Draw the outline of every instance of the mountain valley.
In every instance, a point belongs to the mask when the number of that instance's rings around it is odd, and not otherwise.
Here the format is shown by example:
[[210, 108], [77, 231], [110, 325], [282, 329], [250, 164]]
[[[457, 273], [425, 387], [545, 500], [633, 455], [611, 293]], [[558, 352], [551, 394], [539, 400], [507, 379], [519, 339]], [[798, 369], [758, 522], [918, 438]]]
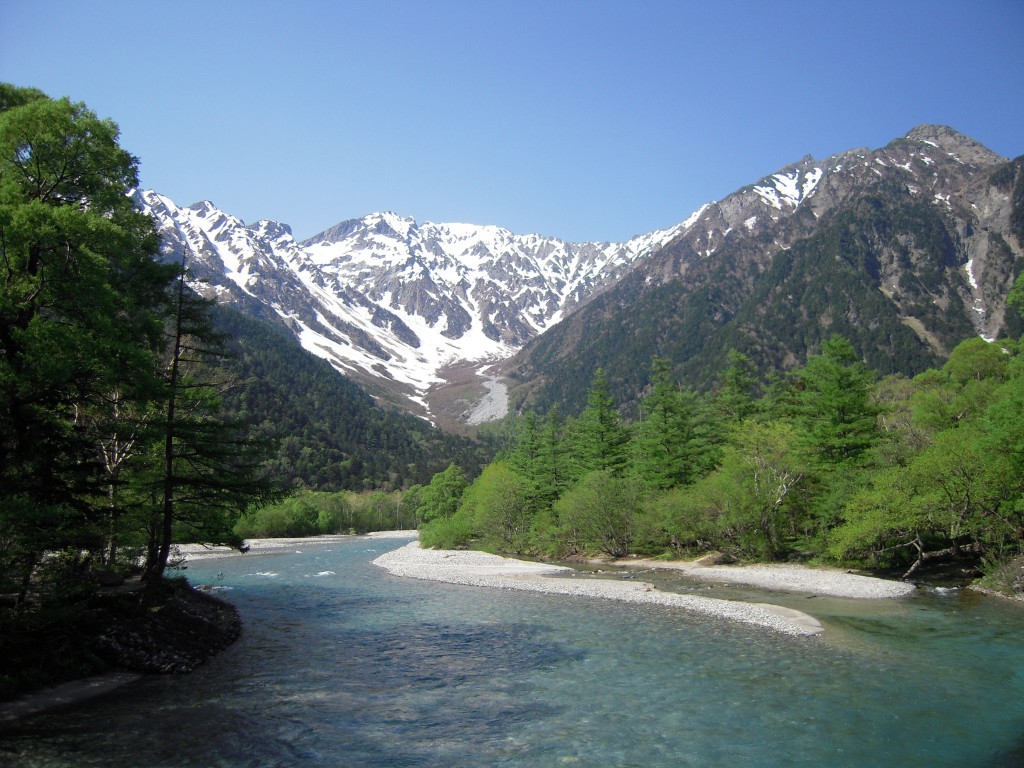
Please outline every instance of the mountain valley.
[[137, 203], [158, 221], [165, 259], [186, 262], [198, 289], [246, 312], [285, 325], [302, 346], [363, 386], [378, 399], [460, 432], [505, 414], [497, 394], [509, 388], [511, 405], [579, 407], [594, 369], [604, 366], [617, 396], [628, 403], [641, 393], [652, 355], [669, 358], [688, 387], [710, 387], [729, 349], [740, 349], [764, 369], [797, 366], [830, 332], [848, 336], [868, 364], [882, 372], [914, 373], [942, 360], [956, 343], [971, 334], [994, 339], [1021, 321], [1005, 313], [1005, 298], [1024, 262], [1023, 168], [944, 126], [920, 126], [880, 150], [854, 149], [820, 161], [805, 158], [698, 210], [677, 225], [621, 243], [571, 243], [539, 235], [517, 235], [496, 226], [421, 223], [386, 211], [343, 222], [300, 243], [285, 224], [264, 220], [248, 225], [206, 201], [184, 208], [154, 191], [136, 191]]

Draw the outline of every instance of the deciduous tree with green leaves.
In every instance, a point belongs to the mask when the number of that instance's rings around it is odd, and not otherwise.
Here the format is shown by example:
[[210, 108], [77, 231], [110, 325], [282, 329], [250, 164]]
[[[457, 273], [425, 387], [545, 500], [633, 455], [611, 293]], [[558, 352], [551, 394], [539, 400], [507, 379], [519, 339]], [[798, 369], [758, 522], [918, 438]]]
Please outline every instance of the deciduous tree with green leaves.
[[441, 519], [452, 517], [458, 509], [468, 484], [460, 468], [453, 461], [445, 470], [434, 475], [430, 483], [424, 487], [421, 496], [421, 505], [418, 512], [419, 518], [426, 523]]
[[117, 125], [66, 99], [50, 100], [37, 91], [5, 85], [0, 88], [0, 253], [0, 526], [5, 532], [0, 568], [26, 585], [43, 550], [69, 549], [78, 552], [101, 548], [111, 480], [96, 451], [106, 420], [91, 418], [114, 392], [125, 401], [145, 402], [152, 396], [168, 282], [177, 270], [154, 260], [158, 243], [151, 220], [137, 211], [127, 193], [137, 182], [137, 160], [119, 146]]
[[559, 499], [555, 507], [558, 518], [570, 536], [581, 550], [593, 549], [613, 557], [623, 557], [629, 554], [631, 544], [636, 534], [636, 519], [641, 510], [642, 489], [636, 478], [617, 475], [609, 469], [590, 472]]

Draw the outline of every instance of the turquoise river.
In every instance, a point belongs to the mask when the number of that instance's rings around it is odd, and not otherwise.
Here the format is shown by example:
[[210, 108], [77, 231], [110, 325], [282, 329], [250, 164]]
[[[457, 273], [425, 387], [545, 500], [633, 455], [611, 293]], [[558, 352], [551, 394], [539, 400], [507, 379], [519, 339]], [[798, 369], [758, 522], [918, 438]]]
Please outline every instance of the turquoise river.
[[796, 606], [822, 620], [826, 633], [816, 638], [795, 638], [672, 609], [566, 596], [467, 587], [396, 578], [371, 564], [376, 556], [406, 541], [355, 537], [327, 542], [302, 542], [278, 551], [196, 561], [185, 570], [192, 583], [211, 585], [239, 608], [245, 624], [241, 641], [190, 675], [145, 677], [101, 697], [24, 720], [0, 735], [0, 766], [197, 766], [431, 766], [588, 767], [771, 766], [1024, 766], [1024, 607], [967, 592], [923, 588], [910, 598], [888, 601], [854, 601], [702, 586], [670, 572], [617, 577], [655, 580], [660, 588]]

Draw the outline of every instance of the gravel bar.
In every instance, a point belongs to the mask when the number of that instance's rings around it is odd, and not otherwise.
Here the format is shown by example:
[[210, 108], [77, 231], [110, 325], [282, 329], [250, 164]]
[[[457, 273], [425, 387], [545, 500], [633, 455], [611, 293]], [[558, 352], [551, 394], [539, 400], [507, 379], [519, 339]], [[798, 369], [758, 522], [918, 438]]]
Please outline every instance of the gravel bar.
[[663, 569], [680, 571], [691, 577], [703, 580], [749, 585], [764, 589], [812, 594], [825, 596], [860, 599], [889, 599], [905, 597], [915, 592], [917, 587], [909, 583], [860, 575], [834, 569], [821, 569], [792, 564], [736, 565], [705, 565], [698, 561], [665, 561], [638, 559], [623, 559], [602, 563], [625, 568]]
[[644, 582], [584, 578], [576, 579], [566, 577], [573, 569], [561, 566], [512, 559], [475, 551], [422, 549], [417, 541], [379, 556], [373, 562], [393, 575], [455, 584], [601, 598], [626, 602], [664, 605], [761, 627], [794, 636], [808, 636], [820, 634], [824, 629], [815, 618], [800, 611], [762, 603], [750, 603], [663, 592]]

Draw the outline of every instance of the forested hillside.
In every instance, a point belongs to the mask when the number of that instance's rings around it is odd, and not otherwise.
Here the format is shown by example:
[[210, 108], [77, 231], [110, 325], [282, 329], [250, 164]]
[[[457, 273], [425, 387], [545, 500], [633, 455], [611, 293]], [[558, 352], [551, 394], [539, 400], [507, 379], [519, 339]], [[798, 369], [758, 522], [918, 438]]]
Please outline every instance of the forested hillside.
[[285, 489], [302, 488], [322, 491], [399, 489], [426, 482], [453, 459], [474, 473], [493, 457], [493, 449], [486, 443], [446, 434], [416, 416], [379, 406], [365, 390], [333, 369], [329, 363], [306, 352], [278, 325], [248, 317], [229, 307], [216, 307], [216, 326], [227, 336], [229, 357], [221, 362], [227, 382], [222, 400], [228, 413], [248, 426], [251, 438], [268, 442], [269, 455], [262, 469]]
[[[675, 375], [691, 389], [709, 391], [731, 348], [745, 353], [760, 373], [798, 368], [834, 333], [848, 338], [860, 360], [879, 373], [911, 376], [943, 363], [960, 341], [971, 336], [1016, 338], [1023, 327], [1020, 312], [1006, 305], [1007, 294], [1024, 267], [1024, 158], [1007, 162], [966, 137], [942, 126], [922, 126], [879, 150], [853, 150], [816, 165], [809, 159], [707, 207], [683, 235], [637, 265], [617, 284], [532, 341], [503, 365], [517, 408], [545, 410], [555, 404], [570, 414], [584, 408], [589, 378], [595, 368], [603, 368], [618, 402], [633, 416], [645, 389], [644, 371], [654, 355], [671, 361]], [[777, 187], [820, 179], [805, 197], [779, 200]]]
[[[596, 554], [678, 556], [715, 550], [738, 559], [825, 561], [912, 574], [935, 561], [959, 561], [960, 574], [986, 574], [992, 585], [1011, 590], [1024, 589], [1020, 557], [1024, 540], [1024, 358], [1019, 341], [990, 342], [974, 337], [955, 347], [946, 363], [910, 378], [897, 373], [881, 376], [863, 364], [848, 340], [836, 334], [802, 366], [759, 382], [748, 357], [733, 351], [712, 392], [702, 395], [678, 386], [667, 360], [655, 358], [639, 418], [628, 424], [620, 415], [605, 372], [599, 369], [589, 385], [586, 407], [578, 419], [563, 419], [554, 408], [543, 417], [529, 413], [522, 419], [517, 443], [469, 485], [450, 468], [424, 489], [422, 543], [449, 547], [469, 544], [498, 551], [568, 559]], [[1023, 278], [1012, 295], [1019, 309], [1024, 301]]]

